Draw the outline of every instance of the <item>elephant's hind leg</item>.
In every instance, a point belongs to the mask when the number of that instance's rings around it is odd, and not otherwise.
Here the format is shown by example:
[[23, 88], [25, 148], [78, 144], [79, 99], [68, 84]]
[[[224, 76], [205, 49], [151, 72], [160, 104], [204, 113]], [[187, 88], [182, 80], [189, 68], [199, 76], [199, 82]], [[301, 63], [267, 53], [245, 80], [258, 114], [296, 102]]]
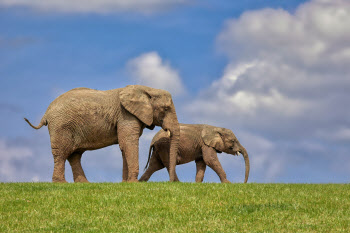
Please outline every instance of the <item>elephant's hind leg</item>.
[[52, 179], [53, 182], [67, 183], [67, 181], [65, 179], [65, 162], [68, 157], [71, 154], [62, 150], [54, 148], [52, 148], [52, 152], [54, 159], [54, 169]]
[[81, 182], [88, 183], [88, 181], [81, 165], [81, 161], [82, 153], [79, 153], [75, 152], [68, 157], [68, 160], [70, 164], [72, 169], [74, 182]]
[[205, 172], [206, 168], [206, 165], [204, 161], [202, 160], [204, 159], [202, 159], [194, 161], [196, 162], [196, 177], [195, 181], [198, 182], [203, 182]]
[[143, 174], [139, 180], [140, 181], [148, 181], [154, 172], [155, 172], [163, 168], [164, 168], [164, 166], [161, 161], [154, 156], [152, 155], [149, 166], [145, 173]]

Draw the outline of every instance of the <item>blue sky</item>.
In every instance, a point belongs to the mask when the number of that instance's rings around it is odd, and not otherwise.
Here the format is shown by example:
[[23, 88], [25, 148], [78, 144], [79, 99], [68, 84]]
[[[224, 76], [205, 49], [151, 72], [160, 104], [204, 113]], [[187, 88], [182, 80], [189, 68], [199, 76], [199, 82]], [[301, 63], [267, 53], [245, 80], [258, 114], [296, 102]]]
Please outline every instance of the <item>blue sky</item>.
[[[131, 84], [141, 84], [168, 90], [172, 93], [180, 121], [184, 123], [206, 123], [231, 129], [247, 149], [251, 159], [250, 182], [350, 182], [350, 159], [348, 155], [350, 138], [350, 113], [347, 103], [350, 98], [350, 4], [347, 0], [273, 1], [250, 0], [246, 1], [187, 1], [183, 0], [159, 1], [117, 1], [103, 0], [80, 4], [80, 0], [74, 1], [46, 1], [0, 0], [0, 181], [51, 181], [53, 165], [47, 128], [35, 131], [26, 124], [22, 117], [27, 117], [35, 124], [39, 121], [50, 103], [59, 95], [73, 88], [82, 86], [102, 90], [118, 88]], [[121, 182], [121, 157], [118, 145], [86, 153], [83, 157], [83, 167], [89, 180], [95, 182]], [[218, 156], [231, 182], [242, 182], [244, 174], [244, 159], [222, 154]], [[145, 130], [140, 142], [140, 168], [146, 164], [149, 141], [159, 128], [152, 131]], [[195, 181], [195, 163], [177, 166], [178, 175], [181, 181]], [[219, 177], [210, 169], [206, 169], [205, 182], [219, 182]], [[166, 171], [159, 171], [152, 176], [151, 181], [167, 181], [168, 177]], [[68, 181], [73, 179], [67, 162], [66, 175]]]

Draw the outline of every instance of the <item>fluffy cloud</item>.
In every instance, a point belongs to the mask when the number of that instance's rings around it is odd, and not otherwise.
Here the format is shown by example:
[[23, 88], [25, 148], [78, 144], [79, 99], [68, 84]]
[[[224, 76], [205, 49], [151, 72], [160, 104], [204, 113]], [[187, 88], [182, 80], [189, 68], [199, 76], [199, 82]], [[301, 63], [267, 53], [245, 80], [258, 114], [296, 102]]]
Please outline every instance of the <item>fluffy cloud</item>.
[[[255, 115], [260, 110], [267, 109], [275, 114], [281, 114], [285, 116], [293, 116], [302, 114], [308, 105], [307, 101], [303, 101], [297, 98], [293, 99], [286, 97], [289, 93], [284, 92], [284, 90], [289, 88], [289, 85], [280, 81], [280, 75], [289, 74], [290, 70], [281, 72], [283, 68], [276, 69], [275, 64], [271, 64], [261, 61], [260, 62], [255, 61], [239, 64], [231, 64], [227, 66], [221, 79], [214, 82], [209, 90], [201, 95], [208, 95], [216, 101], [211, 102], [213, 110], [219, 111], [221, 107], [226, 114], [231, 115], [238, 112], [244, 115]], [[197, 106], [207, 103], [207, 100], [198, 99], [198, 103], [203, 102], [203, 103]], [[223, 103], [225, 107], [217, 104], [217, 100]], [[281, 86], [279, 88], [276, 84], [277, 82], [281, 82]], [[264, 77], [261, 77], [260, 73], [264, 73]], [[287, 108], [284, 106], [290, 106]]]
[[268, 58], [275, 61], [282, 59], [290, 64], [294, 64], [298, 66], [307, 68], [314, 67], [318, 68], [324, 65], [328, 65], [327, 70], [331, 69], [331, 71], [348, 64], [350, 57], [349, 39], [350, 33], [348, 29], [350, 25], [350, 2], [345, 0], [316, 0], [300, 5], [294, 14], [281, 9], [277, 10], [273, 9], [265, 9], [257, 11], [252, 11], [242, 14], [240, 18], [227, 21], [224, 29], [218, 38], [219, 48], [230, 56], [248, 59], [259, 57]]
[[17, 166], [18, 162], [19, 161], [27, 159], [33, 156], [33, 153], [31, 149], [27, 147], [18, 147], [6, 144], [8, 143], [3, 140], [0, 140], [0, 180], [3, 181], [11, 181], [18, 179], [17, 175], [23, 171], [19, 171], [19, 166]]
[[29, 7], [38, 10], [44, 11], [67, 12], [90, 13], [101, 13], [124, 12], [139, 12], [148, 14], [165, 10], [172, 8], [177, 6], [186, 4], [189, 1], [183, 0], [170, 0], [166, 1], [158, 0], [94, 0], [87, 1], [83, 0], [48, 0], [50, 1], [34, 0], [29, 1], [23, 0], [0, 0], [0, 6], [11, 7]]
[[[230, 128], [233, 126], [242, 132], [278, 142], [274, 143], [273, 150], [264, 148], [258, 149], [253, 143], [250, 148], [258, 154], [254, 161], [261, 160], [261, 164], [265, 164], [265, 177], [271, 180], [273, 176], [278, 177], [287, 169], [286, 164], [291, 165], [293, 160], [304, 161], [303, 154], [312, 157], [313, 152], [312, 145], [319, 144], [336, 143], [342, 143], [349, 140], [350, 111], [346, 104], [350, 97], [350, 18], [350, 2], [345, 0], [314, 0], [301, 5], [292, 13], [279, 9], [267, 9], [245, 12], [237, 19], [228, 20], [217, 39], [218, 49], [229, 58], [229, 62], [221, 78], [216, 81], [207, 89], [202, 91], [198, 97], [185, 108], [197, 122], [207, 121]], [[340, 150], [336, 150], [322, 146], [323, 150], [332, 150], [335, 156], [341, 157]], [[326, 163], [330, 159], [328, 154], [318, 151]], [[275, 156], [270, 153], [279, 153], [277, 166]], [[329, 163], [340, 165], [338, 160]], [[253, 139], [246, 138], [246, 143]]]
[[178, 95], [184, 93], [184, 88], [178, 72], [171, 67], [168, 63], [163, 61], [159, 54], [155, 52], [150, 52], [141, 55], [135, 58], [128, 62], [127, 68], [132, 78], [136, 83], [156, 88], [164, 89], [168, 91], [174, 95]]

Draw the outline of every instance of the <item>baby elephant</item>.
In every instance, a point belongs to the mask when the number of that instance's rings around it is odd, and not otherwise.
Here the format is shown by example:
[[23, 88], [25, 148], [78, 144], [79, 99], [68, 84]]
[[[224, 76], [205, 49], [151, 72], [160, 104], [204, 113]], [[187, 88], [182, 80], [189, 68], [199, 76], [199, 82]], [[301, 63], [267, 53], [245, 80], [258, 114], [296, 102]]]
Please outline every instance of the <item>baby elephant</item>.
[[[217, 174], [219, 176], [222, 183], [229, 183], [226, 177], [226, 175], [218, 159], [217, 154], [223, 152], [234, 155], [242, 154], [245, 161], [245, 183], [247, 182], [250, 168], [248, 155], [246, 150], [239, 142], [231, 130], [214, 126], [198, 124], [180, 124], [180, 138], [177, 159], [177, 165], [187, 163], [195, 160], [197, 169], [196, 176], [196, 182], [202, 182], [205, 173], [206, 165], [213, 169]], [[165, 167], [166, 167], [169, 173], [169, 150], [170, 142], [168, 134], [164, 130], [160, 130], [154, 137], [150, 146], [148, 161], [145, 168], [149, 165], [148, 169], [146, 171], [142, 176], [139, 181], [148, 181], [153, 173]], [[175, 180], [179, 181], [177, 177], [175, 173]], [[152, 157], [151, 155], [152, 147], [153, 149]]]

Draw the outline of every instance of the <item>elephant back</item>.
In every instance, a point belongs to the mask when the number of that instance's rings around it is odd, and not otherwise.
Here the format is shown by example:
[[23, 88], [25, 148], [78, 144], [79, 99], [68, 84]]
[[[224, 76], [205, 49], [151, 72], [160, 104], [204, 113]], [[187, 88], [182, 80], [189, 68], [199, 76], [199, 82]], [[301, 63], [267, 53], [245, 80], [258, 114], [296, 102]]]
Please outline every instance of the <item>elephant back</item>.
[[170, 139], [167, 132], [162, 129], [161, 130], [157, 132], [155, 136], [153, 138], [150, 146], [152, 146], [158, 143], [170, 143]]

